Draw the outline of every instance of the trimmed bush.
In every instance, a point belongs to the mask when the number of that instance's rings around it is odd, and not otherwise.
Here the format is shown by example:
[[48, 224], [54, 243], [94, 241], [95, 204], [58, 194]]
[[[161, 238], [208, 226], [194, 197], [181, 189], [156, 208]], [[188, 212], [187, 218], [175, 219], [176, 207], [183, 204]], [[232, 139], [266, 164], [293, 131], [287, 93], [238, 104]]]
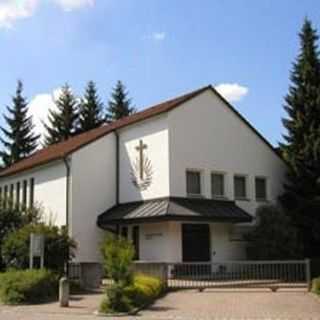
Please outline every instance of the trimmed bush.
[[46, 302], [46, 301], [57, 298], [58, 292], [58, 277], [53, 273], [47, 270], [44, 269], [40, 270], [17, 271], [13, 270], [0, 274], [0, 299], [2, 303], [9, 304], [34, 303]]
[[312, 292], [316, 293], [316, 294], [320, 295], [320, 277], [313, 279], [312, 284]]
[[125, 295], [129, 298], [131, 302], [134, 307], [141, 307], [145, 305], [149, 304], [155, 300], [156, 298], [160, 296], [164, 288], [162, 283], [160, 279], [153, 277], [144, 275], [135, 275], [133, 284], [125, 289]]
[[120, 286], [114, 285], [107, 289], [107, 297], [104, 298], [100, 305], [99, 311], [104, 313], [129, 312], [135, 308], [139, 308], [147, 305], [151, 303], [162, 294], [164, 287], [160, 279], [154, 277], [143, 275], [135, 275], [132, 284], [124, 288]]

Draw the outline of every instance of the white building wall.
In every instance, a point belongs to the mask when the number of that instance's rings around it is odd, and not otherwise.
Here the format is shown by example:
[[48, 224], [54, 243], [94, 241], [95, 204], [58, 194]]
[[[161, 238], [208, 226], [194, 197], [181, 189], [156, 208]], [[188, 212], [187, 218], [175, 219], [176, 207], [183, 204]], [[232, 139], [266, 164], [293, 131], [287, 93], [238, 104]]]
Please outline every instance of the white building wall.
[[[168, 131], [167, 114], [143, 121], [120, 130], [119, 134], [120, 152], [120, 202], [122, 203], [169, 196], [169, 164], [168, 141]], [[144, 155], [151, 161], [152, 169], [152, 184], [145, 190], [140, 190], [133, 185], [131, 178], [131, 174], [134, 162], [139, 160], [139, 154], [136, 149], [141, 138], [148, 148], [144, 151]]]
[[230, 110], [228, 106], [212, 92], [208, 90], [170, 112], [168, 116], [169, 127], [170, 181], [170, 195], [186, 197], [186, 169], [200, 169], [202, 173], [203, 197], [211, 198], [211, 180], [210, 175], [212, 171], [225, 172], [225, 179], [226, 195], [228, 199], [233, 200], [233, 175], [238, 174], [247, 175], [248, 191], [248, 201], [237, 201], [237, 204], [251, 214], [255, 214], [256, 207], [260, 204], [255, 201], [255, 193], [254, 180], [255, 176], [263, 176], [267, 178], [267, 192], [269, 201], [274, 201], [281, 192], [285, 173], [285, 164], [240, 118]]
[[23, 181], [26, 180], [28, 184], [27, 187], [27, 205], [29, 205], [30, 195], [30, 179], [34, 177], [34, 204], [42, 208], [43, 214], [44, 214], [43, 219], [48, 222], [51, 222], [59, 226], [66, 225], [66, 168], [63, 161], [59, 161], [42, 166], [35, 169], [26, 171], [22, 173], [0, 179], [0, 185], [3, 193], [4, 186], [8, 184], [8, 190], [10, 190], [10, 185], [14, 183], [14, 199], [16, 199], [16, 192], [17, 182], [20, 182], [20, 202], [22, 202], [23, 186]]
[[82, 148], [73, 154], [71, 160], [71, 192], [70, 223], [69, 228], [71, 236], [76, 240], [78, 247], [76, 257], [76, 261], [83, 262], [100, 262], [100, 257], [99, 246], [106, 232], [97, 227], [97, 216], [114, 205], [116, 200], [116, 135], [112, 133]]

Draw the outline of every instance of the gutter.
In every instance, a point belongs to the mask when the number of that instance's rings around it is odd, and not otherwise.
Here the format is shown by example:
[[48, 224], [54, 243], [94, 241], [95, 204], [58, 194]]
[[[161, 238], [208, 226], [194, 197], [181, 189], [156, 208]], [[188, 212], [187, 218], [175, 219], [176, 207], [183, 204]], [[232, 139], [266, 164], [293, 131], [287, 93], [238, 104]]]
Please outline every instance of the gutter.
[[66, 168], [66, 223], [67, 231], [69, 228], [69, 204], [70, 186], [70, 161], [68, 157], [67, 156], [63, 158], [64, 163]]

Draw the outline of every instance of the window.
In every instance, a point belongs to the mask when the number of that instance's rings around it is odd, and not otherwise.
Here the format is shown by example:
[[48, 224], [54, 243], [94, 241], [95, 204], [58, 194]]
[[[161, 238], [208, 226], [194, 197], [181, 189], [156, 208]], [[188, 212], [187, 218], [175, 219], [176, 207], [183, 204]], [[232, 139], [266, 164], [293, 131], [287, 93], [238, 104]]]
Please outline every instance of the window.
[[235, 176], [234, 179], [234, 198], [237, 199], [245, 199], [247, 198], [246, 181], [246, 177], [244, 176]]
[[186, 174], [187, 193], [187, 195], [196, 196], [202, 195], [201, 194], [201, 173], [198, 171], [187, 171]]
[[2, 187], [0, 187], [0, 201], [2, 198]]
[[4, 206], [6, 207], [7, 206], [8, 194], [8, 187], [7, 184], [4, 188]]
[[17, 182], [16, 187], [16, 202], [18, 206], [20, 202], [20, 182]]
[[140, 234], [139, 226], [134, 226], [132, 230], [132, 238], [133, 246], [135, 250], [135, 255], [134, 260], [139, 260], [140, 252], [139, 253], [140, 245], [139, 243], [140, 241], [139, 233]]
[[9, 198], [10, 196], [10, 201], [13, 201], [14, 193], [14, 186], [12, 183], [10, 186], [10, 194]]
[[212, 196], [215, 197], [223, 197], [225, 196], [224, 183], [224, 174], [220, 173], [212, 173], [211, 176], [211, 184]]
[[266, 182], [266, 178], [260, 177], [256, 177], [255, 180], [255, 188], [256, 200], [265, 200], [267, 199]]
[[33, 207], [34, 203], [34, 178], [31, 178], [30, 181], [30, 186], [29, 199], [29, 203], [30, 207]]
[[24, 180], [23, 183], [23, 187], [22, 202], [25, 207], [27, 204], [27, 180]]

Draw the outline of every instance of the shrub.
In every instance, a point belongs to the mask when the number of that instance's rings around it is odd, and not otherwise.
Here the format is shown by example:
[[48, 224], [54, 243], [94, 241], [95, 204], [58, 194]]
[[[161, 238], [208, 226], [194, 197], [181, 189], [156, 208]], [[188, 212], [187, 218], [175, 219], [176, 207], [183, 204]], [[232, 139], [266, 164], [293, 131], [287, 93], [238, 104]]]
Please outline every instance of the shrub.
[[133, 275], [132, 268], [132, 264], [134, 256], [134, 248], [131, 242], [123, 238], [108, 236], [103, 243], [101, 249], [102, 254], [106, 273], [114, 282], [123, 286], [131, 285]]
[[316, 294], [320, 295], [320, 277], [313, 279], [312, 284], [312, 292], [316, 293]]
[[0, 270], [2, 270], [6, 267], [2, 259], [1, 249], [3, 244], [4, 239], [11, 233], [22, 227], [27, 224], [34, 222], [38, 222], [41, 216], [41, 210], [38, 208], [25, 209], [16, 205], [10, 200], [5, 201], [0, 199]]
[[73, 240], [69, 238], [65, 228], [59, 228], [55, 226], [50, 226], [43, 224], [29, 224], [16, 231], [13, 232], [7, 236], [3, 243], [2, 252], [3, 259], [8, 269], [9, 268], [26, 269], [29, 265], [29, 253], [30, 233], [37, 233], [44, 234], [45, 238], [45, 250], [44, 263], [46, 268], [57, 272], [61, 274], [64, 270], [65, 263], [71, 259], [74, 255], [74, 249], [76, 246]]
[[0, 299], [3, 303], [8, 304], [31, 303], [37, 303], [47, 301], [57, 297], [58, 289], [58, 277], [51, 272], [44, 269], [40, 270], [36, 270], [18, 271], [12, 270], [0, 275]]
[[107, 289], [107, 295], [102, 301], [100, 305], [99, 311], [103, 313], [125, 312], [129, 312], [134, 308], [142, 307], [153, 302], [163, 291], [163, 285], [160, 279], [149, 276], [141, 275], [136, 275], [133, 279], [133, 283], [127, 287], [123, 287], [116, 285], [112, 286]]
[[164, 288], [162, 283], [160, 279], [154, 277], [143, 275], [135, 275], [133, 284], [125, 289], [125, 295], [130, 299], [133, 306], [136, 307], [141, 307], [150, 303], [156, 299], [162, 293]]
[[296, 227], [294, 227], [290, 219], [279, 206], [268, 205], [259, 207], [256, 214], [257, 218], [257, 224], [251, 232], [244, 236], [248, 242], [247, 249], [248, 258], [252, 260], [271, 260], [294, 259], [302, 258], [302, 247], [298, 238], [298, 231]]

